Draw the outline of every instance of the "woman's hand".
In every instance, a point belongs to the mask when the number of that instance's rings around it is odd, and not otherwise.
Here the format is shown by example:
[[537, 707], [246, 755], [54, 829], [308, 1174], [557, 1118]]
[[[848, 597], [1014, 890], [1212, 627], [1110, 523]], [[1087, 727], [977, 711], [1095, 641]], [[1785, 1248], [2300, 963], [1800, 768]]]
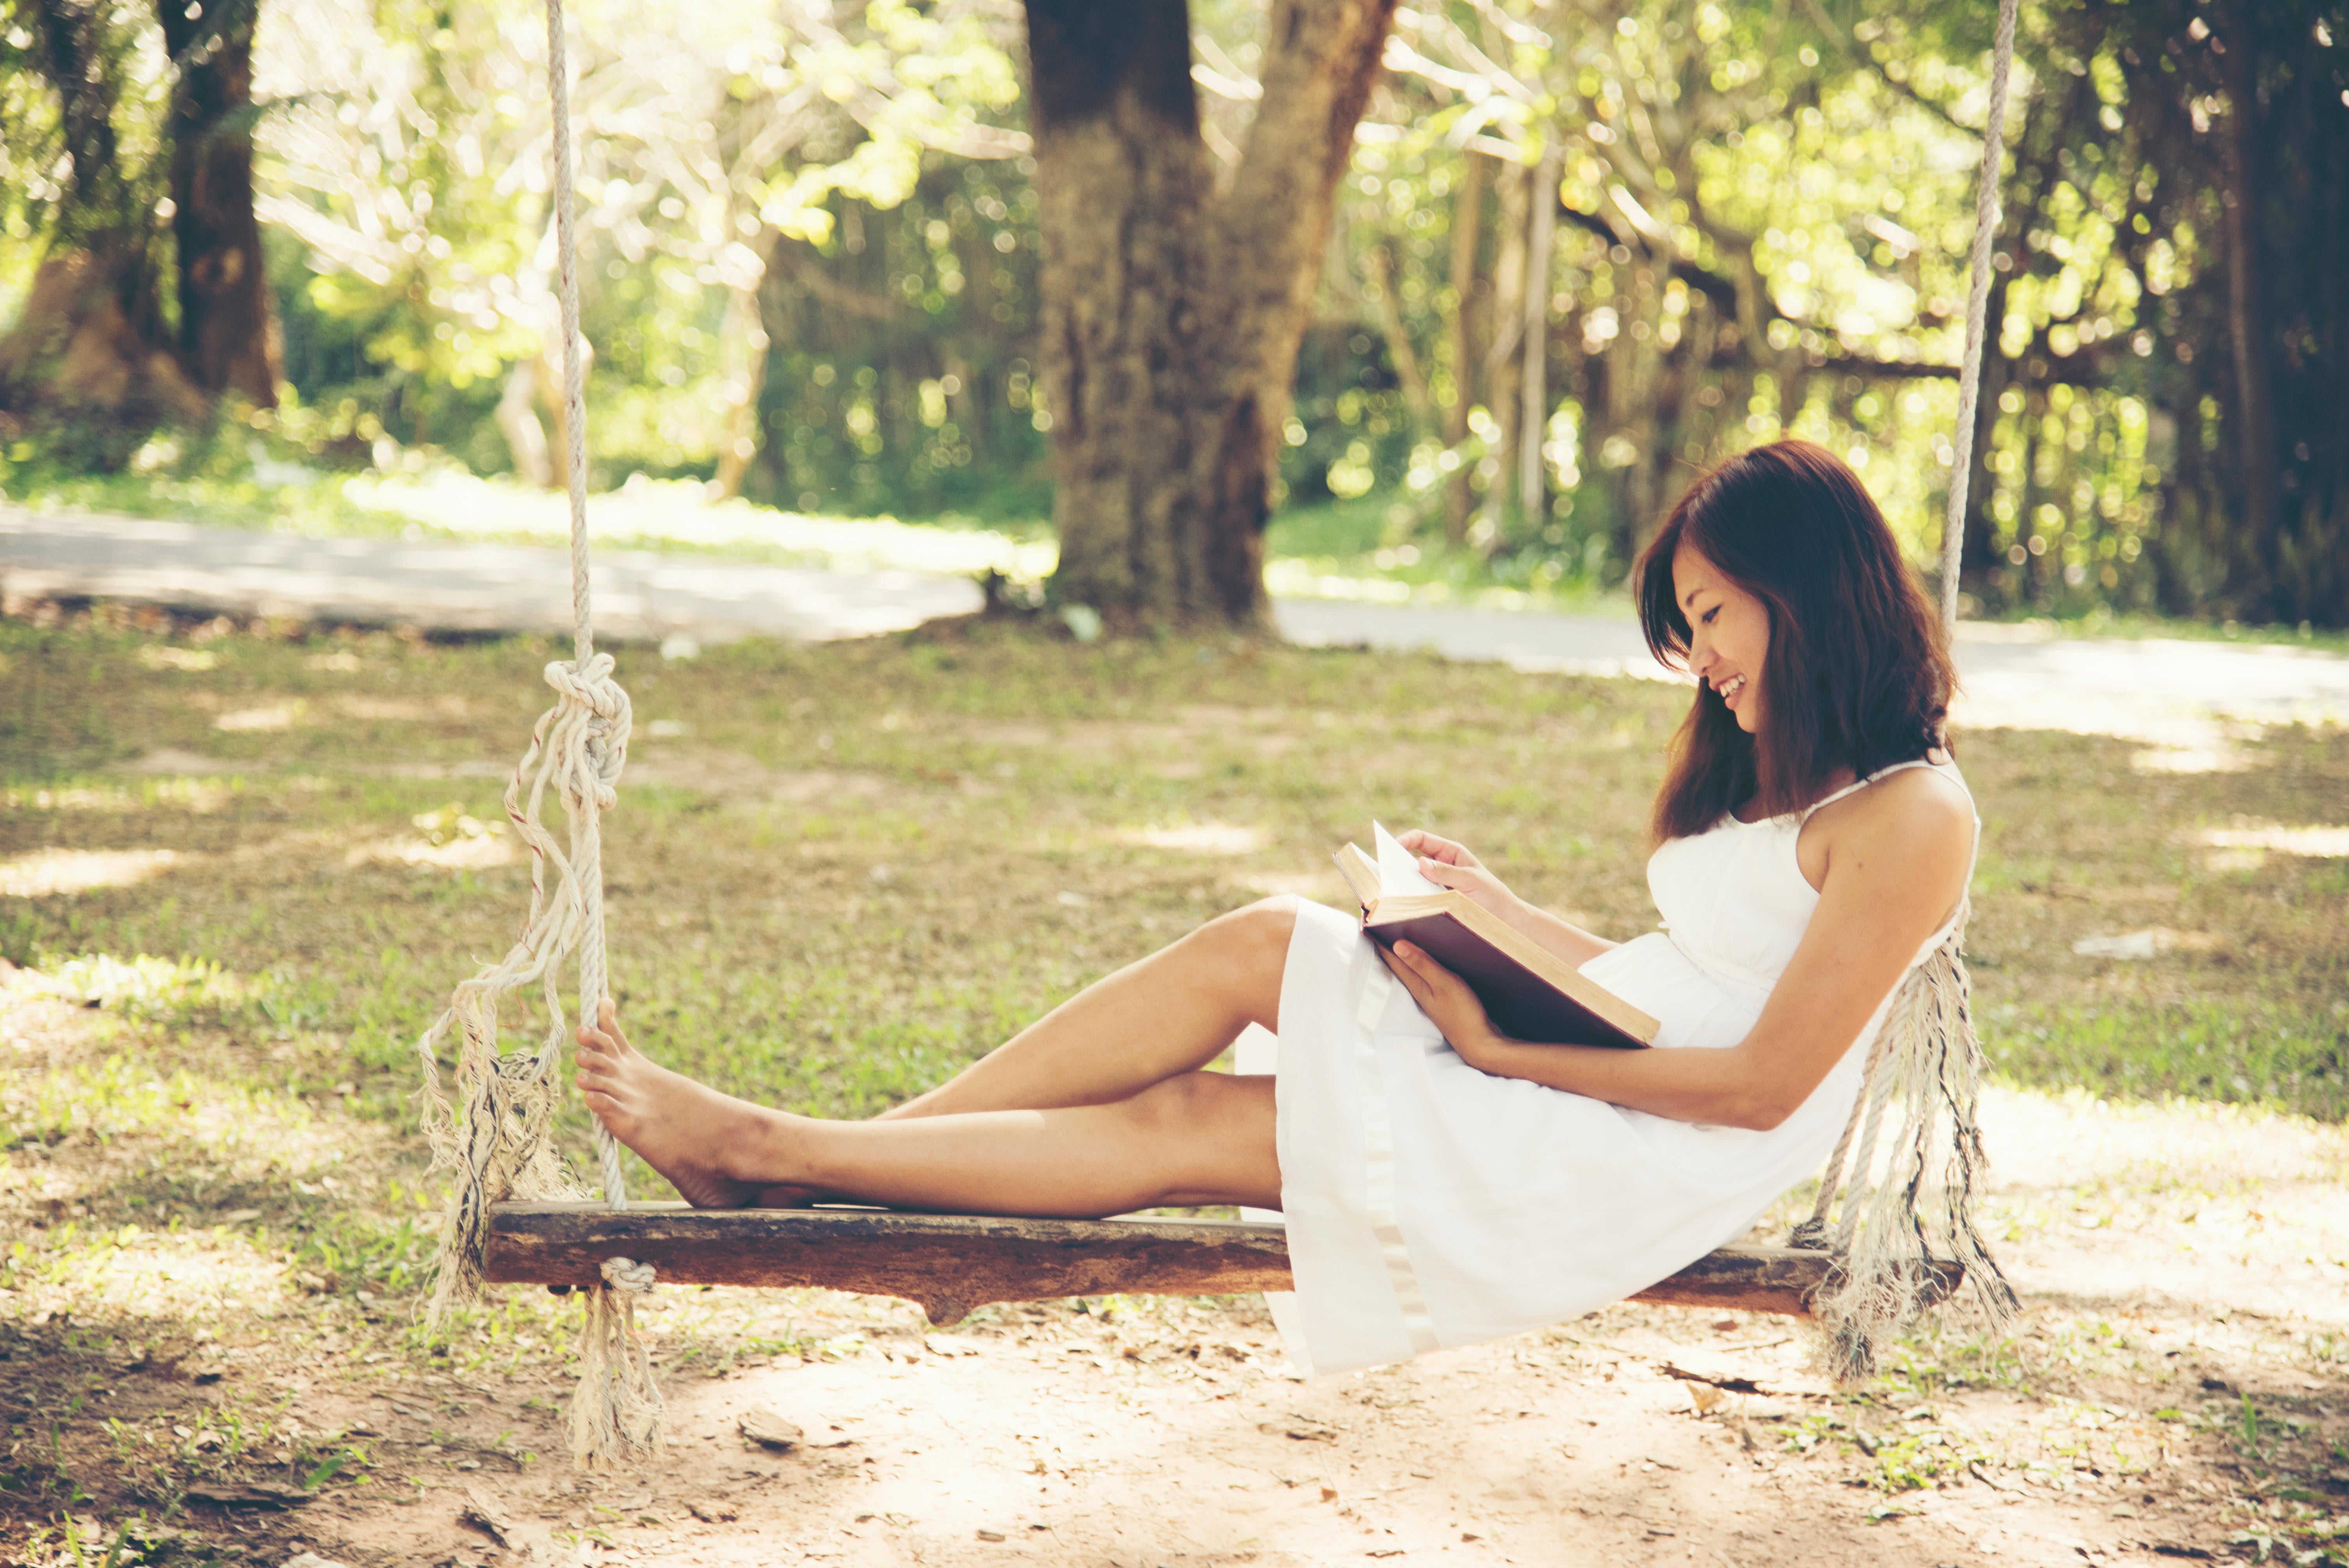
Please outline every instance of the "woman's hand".
[[1381, 957], [1453, 1047], [1469, 1065], [1482, 1068], [1491, 1057], [1490, 1048], [1503, 1040], [1493, 1027], [1483, 1005], [1468, 985], [1413, 944], [1398, 941], [1392, 949], [1381, 945]]
[[1439, 885], [1464, 893], [1479, 905], [1506, 920], [1516, 914], [1522, 902], [1464, 846], [1421, 830], [1411, 830], [1399, 836], [1397, 842], [1405, 850], [1418, 857], [1420, 872]]

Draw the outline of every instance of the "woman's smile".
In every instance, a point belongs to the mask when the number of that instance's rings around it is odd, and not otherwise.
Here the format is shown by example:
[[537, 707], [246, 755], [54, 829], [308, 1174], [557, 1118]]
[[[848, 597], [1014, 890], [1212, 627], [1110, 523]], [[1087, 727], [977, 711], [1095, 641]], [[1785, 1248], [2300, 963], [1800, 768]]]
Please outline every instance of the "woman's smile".
[[1720, 698], [1740, 728], [1754, 735], [1760, 727], [1766, 693], [1754, 683], [1753, 672], [1763, 667], [1770, 644], [1770, 614], [1761, 599], [1739, 585], [1685, 542], [1674, 550], [1671, 565], [1676, 598], [1688, 629], [1688, 669]]

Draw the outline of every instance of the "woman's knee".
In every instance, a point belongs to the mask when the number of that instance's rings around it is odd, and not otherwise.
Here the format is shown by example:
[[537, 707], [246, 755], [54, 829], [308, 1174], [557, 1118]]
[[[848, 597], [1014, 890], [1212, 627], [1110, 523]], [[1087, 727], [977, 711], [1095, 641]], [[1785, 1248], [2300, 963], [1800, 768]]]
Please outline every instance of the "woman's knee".
[[1228, 950], [1231, 958], [1278, 966], [1284, 962], [1297, 918], [1297, 896], [1285, 894], [1268, 897], [1219, 916], [1201, 928], [1200, 935], [1210, 938], [1217, 946]]
[[1206, 948], [1213, 975], [1230, 989], [1237, 1005], [1251, 1017], [1263, 1021], [1276, 1009], [1288, 951], [1298, 916], [1295, 895], [1275, 895], [1218, 916], [1194, 934], [1194, 939]]
[[1194, 1143], [1224, 1130], [1234, 1118], [1245, 1114], [1248, 1099], [1261, 1088], [1259, 1082], [1220, 1072], [1198, 1069], [1167, 1078], [1122, 1102], [1138, 1134]]
[[1123, 1103], [1136, 1150], [1167, 1182], [1162, 1202], [1237, 1202], [1275, 1203], [1279, 1188], [1275, 1128], [1277, 1112], [1270, 1080], [1199, 1070], [1166, 1079]]

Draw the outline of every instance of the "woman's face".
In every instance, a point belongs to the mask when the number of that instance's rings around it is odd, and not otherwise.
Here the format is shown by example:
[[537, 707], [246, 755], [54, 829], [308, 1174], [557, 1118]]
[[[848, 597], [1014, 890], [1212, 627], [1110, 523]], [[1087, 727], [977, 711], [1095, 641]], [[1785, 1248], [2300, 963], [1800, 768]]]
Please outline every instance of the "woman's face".
[[1672, 563], [1675, 597], [1691, 630], [1690, 671], [1720, 696], [1743, 731], [1758, 733], [1765, 697], [1761, 676], [1770, 639], [1769, 617], [1765, 603], [1733, 583], [1685, 542], [1676, 549]]

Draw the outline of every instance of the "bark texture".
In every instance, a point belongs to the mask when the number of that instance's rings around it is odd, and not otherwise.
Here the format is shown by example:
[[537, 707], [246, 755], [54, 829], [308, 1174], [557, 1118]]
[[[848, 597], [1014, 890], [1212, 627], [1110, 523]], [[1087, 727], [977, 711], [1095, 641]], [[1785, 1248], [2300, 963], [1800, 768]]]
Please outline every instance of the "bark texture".
[[1268, 15], [1262, 98], [1228, 188], [1216, 191], [1194, 95], [1187, 10], [1182, 0], [1102, 6], [1087, 0], [1030, 0], [1027, 7], [1042, 254], [1042, 373], [1052, 440], [1061, 561], [1054, 591], [1064, 603], [1092, 604], [1113, 629], [1198, 623], [1259, 630], [1269, 624], [1261, 542], [1274, 492], [1276, 444], [1288, 411], [1296, 356], [1331, 219], [1334, 191], [1376, 72], [1394, 0], [1277, 0]]
[[207, 7], [160, 0], [155, 9], [168, 47], [179, 67], [168, 117], [182, 363], [191, 378], [207, 392], [233, 392], [261, 407], [275, 407], [275, 387], [281, 375], [254, 201], [253, 51], [257, 0], [215, 0]]

